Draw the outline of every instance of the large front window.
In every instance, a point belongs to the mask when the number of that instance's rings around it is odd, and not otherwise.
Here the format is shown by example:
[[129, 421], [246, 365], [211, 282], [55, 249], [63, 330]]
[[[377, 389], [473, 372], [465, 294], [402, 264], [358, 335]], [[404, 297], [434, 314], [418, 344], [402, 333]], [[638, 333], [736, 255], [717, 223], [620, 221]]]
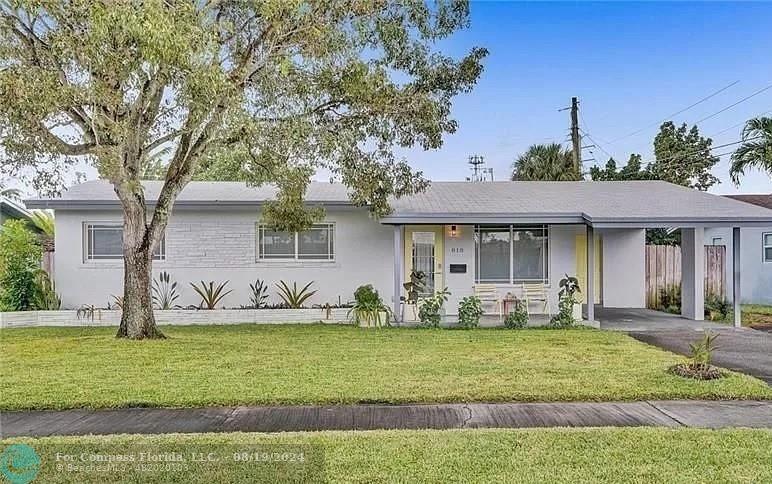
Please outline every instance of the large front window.
[[475, 249], [476, 267], [475, 278], [477, 283], [512, 284], [526, 282], [547, 282], [549, 278], [548, 269], [548, 226], [525, 227], [508, 225], [501, 226], [475, 226]]
[[305, 231], [297, 232], [278, 231], [268, 226], [260, 224], [257, 229], [257, 260], [334, 260], [334, 224], [322, 224], [314, 225]]

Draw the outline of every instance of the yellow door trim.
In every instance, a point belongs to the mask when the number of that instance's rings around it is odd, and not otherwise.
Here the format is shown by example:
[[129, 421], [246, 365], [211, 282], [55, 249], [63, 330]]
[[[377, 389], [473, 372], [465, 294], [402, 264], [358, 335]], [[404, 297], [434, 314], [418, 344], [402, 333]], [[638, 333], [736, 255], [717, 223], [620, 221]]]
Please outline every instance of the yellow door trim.
[[433, 232], [435, 243], [435, 290], [441, 290], [444, 286], [444, 276], [443, 272], [444, 266], [444, 225], [406, 225], [404, 233], [404, 256], [405, 280], [408, 280], [413, 267], [412, 253], [413, 251], [413, 234], [416, 232]]
[[[587, 277], [587, 240], [585, 234], [576, 234], [576, 276], [578, 280], [581, 291], [583, 303], [587, 304], [587, 293], [586, 289]], [[599, 234], [595, 234], [595, 238], [594, 247], [595, 251], [594, 284], [595, 288], [594, 293], [595, 304], [600, 304], [602, 299], [601, 294], [602, 283], [601, 278], [602, 273], [601, 269], [602, 265], [602, 239]]]

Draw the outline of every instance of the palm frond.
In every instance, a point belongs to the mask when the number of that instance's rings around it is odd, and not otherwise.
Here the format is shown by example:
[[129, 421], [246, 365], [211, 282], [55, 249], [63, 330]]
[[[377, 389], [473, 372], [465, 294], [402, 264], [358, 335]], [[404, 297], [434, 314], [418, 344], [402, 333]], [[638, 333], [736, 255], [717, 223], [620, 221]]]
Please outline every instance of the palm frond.
[[51, 212], [44, 210], [33, 210], [30, 215], [30, 223], [48, 237], [53, 239], [55, 235], [55, 222], [53, 214]]
[[734, 184], [739, 185], [739, 181], [748, 168], [756, 168], [769, 174], [772, 175], [772, 118], [762, 117], [749, 119], [743, 129], [743, 139], [746, 140], [731, 156], [730, 168], [730, 176]]

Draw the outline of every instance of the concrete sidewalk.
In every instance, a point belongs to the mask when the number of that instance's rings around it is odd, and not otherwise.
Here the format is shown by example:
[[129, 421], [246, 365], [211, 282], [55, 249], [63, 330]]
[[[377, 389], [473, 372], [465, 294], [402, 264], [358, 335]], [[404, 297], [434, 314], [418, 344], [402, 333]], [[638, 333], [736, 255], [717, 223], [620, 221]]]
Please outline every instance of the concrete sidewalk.
[[581, 402], [474, 404], [398, 405], [295, 406], [291, 407], [226, 407], [195, 409], [134, 408], [126, 409], [0, 412], [0, 437], [26, 436], [189, 433], [246, 431], [255, 432], [396, 429], [507, 428], [624, 426], [697, 427], [719, 428], [728, 427], [772, 428], [772, 401], [642, 401], [638, 402]]

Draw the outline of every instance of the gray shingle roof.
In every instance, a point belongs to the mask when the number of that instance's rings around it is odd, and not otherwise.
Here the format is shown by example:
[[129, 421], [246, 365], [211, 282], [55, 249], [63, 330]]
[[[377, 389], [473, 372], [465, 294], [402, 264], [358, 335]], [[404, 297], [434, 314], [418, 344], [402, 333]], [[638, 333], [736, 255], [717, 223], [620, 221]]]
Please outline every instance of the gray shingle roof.
[[[541, 218], [546, 221], [607, 223], [638, 222], [680, 223], [689, 222], [772, 222], [772, 210], [659, 181], [599, 182], [506, 182], [477, 183], [459, 182], [434, 182], [424, 193], [392, 201], [393, 213], [383, 219], [383, 223], [461, 223], [463, 217], [503, 221]], [[277, 190], [273, 186], [251, 187], [235, 182], [191, 182], [180, 194], [175, 207], [255, 206], [274, 197]], [[91, 181], [71, 188], [59, 199], [30, 199], [26, 204], [32, 208], [64, 208], [117, 207], [117, 198], [109, 182]], [[306, 196], [307, 202], [326, 205], [349, 204], [347, 188], [341, 184], [315, 182], [310, 184]], [[151, 202], [156, 199], [162, 182], [145, 182], [146, 199]]]
[[[240, 182], [191, 182], [180, 193], [176, 201], [182, 204], [191, 203], [225, 204], [232, 203], [257, 203], [274, 198], [277, 191], [275, 187], [268, 185], [257, 187], [250, 187]], [[72, 186], [59, 198], [43, 198], [28, 200], [28, 206], [36, 206], [44, 204], [49, 207], [60, 208], [80, 202], [87, 204], [91, 202], [110, 203], [117, 203], [118, 199], [111, 184], [102, 180], [95, 180]], [[348, 202], [347, 190], [343, 184], [317, 183], [310, 184], [307, 195], [307, 200], [315, 202]], [[156, 201], [164, 182], [156, 181], [144, 181], [145, 195], [147, 201]]]

